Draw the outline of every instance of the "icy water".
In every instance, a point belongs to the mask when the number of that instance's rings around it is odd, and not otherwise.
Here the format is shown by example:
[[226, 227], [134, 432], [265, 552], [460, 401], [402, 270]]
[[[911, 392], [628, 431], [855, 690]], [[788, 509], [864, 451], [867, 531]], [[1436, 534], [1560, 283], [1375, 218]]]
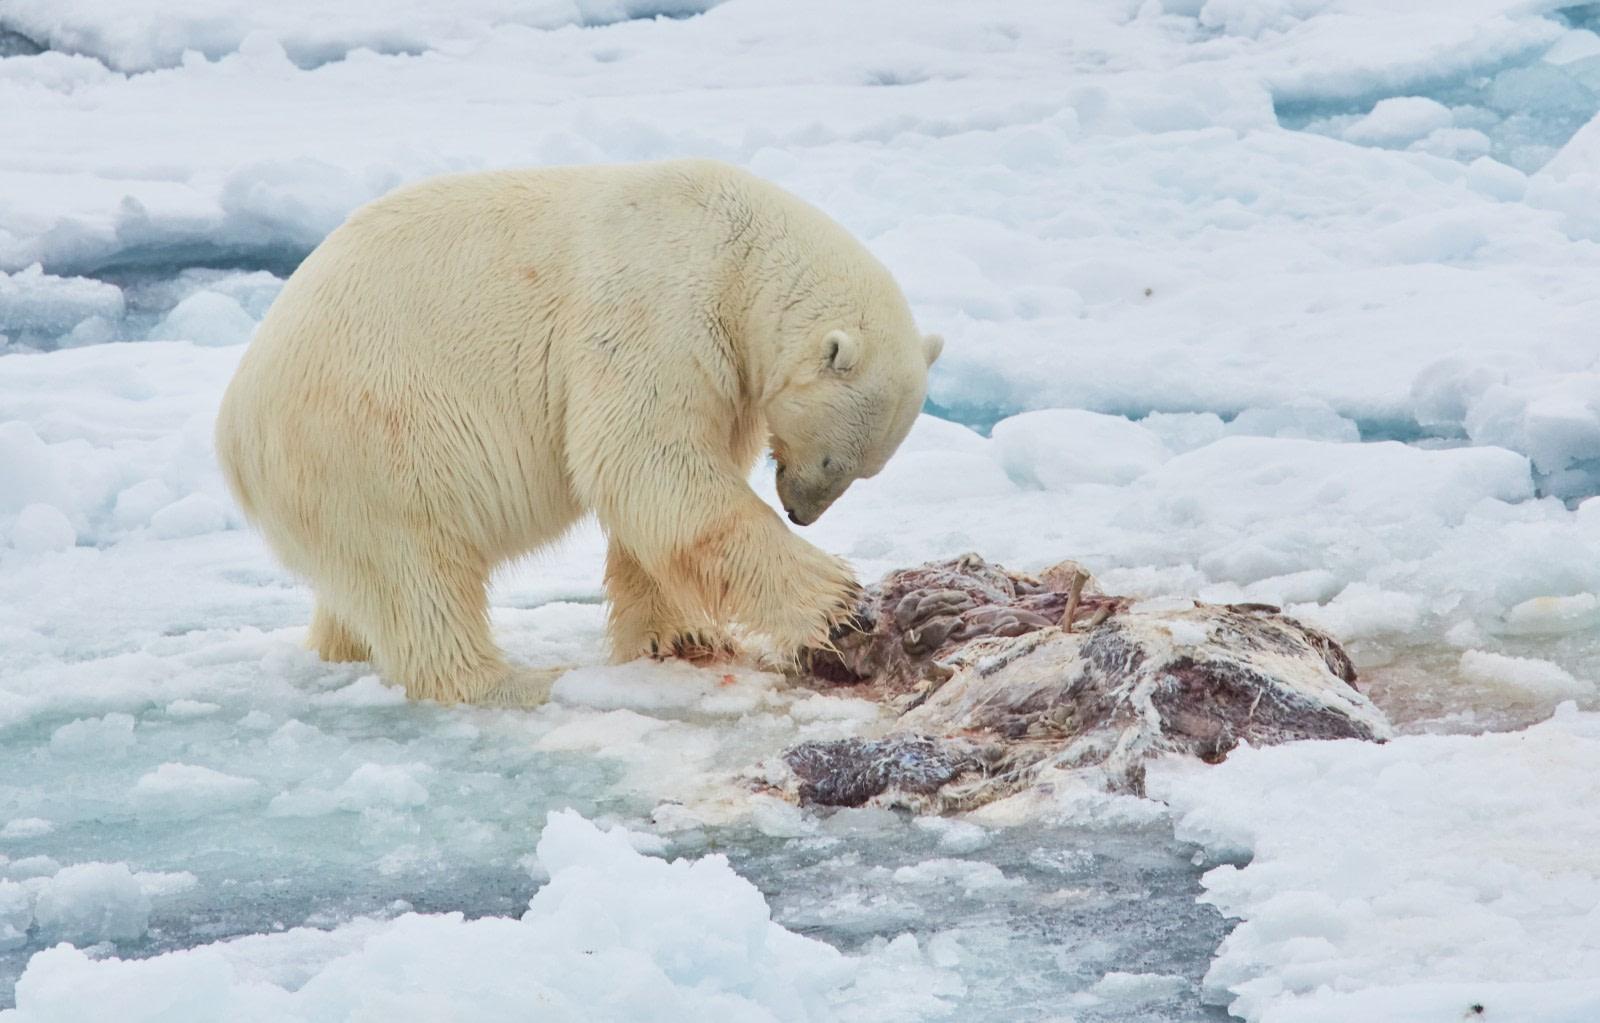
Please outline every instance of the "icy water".
[[[591, 818], [646, 828], [658, 801], [629, 782], [626, 765], [589, 751], [550, 752], [551, 721], [512, 712], [456, 711], [391, 703], [353, 668], [311, 668], [307, 708], [289, 714], [277, 692], [234, 704], [179, 700], [96, 716], [44, 716], [0, 734], [0, 821], [49, 820], [49, 828], [14, 825], [0, 834], [0, 878], [27, 886], [73, 863], [126, 862], [149, 896], [143, 911], [134, 896], [100, 893], [106, 917], [148, 912], [148, 928], [139, 939], [99, 942], [96, 951], [136, 958], [236, 936], [416, 911], [517, 916], [544, 876], [531, 851], [548, 811], [571, 806]], [[1110, 972], [1161, 975], [1167, 986], [1137, 1006], [1142, 1020], [1226, 1020], [1223, 1009], [1200, 1002], [1199, 982], [1230, 925], [1211, 907], [1195, 902], [1209, 863], [1153, 810], [1144, 820], [1122, 816], [994, 828], [852, 809], [771, 826], [692, 827], [664, 833], [668, 857], [722, 853], [765, 894], [779, 924], [852, 953], [908, 932], [966, 984], [958, 1013], [989, 1018], [1041, 1019], [1065, 1012], [1080, 1020], [1128, 1018], [1126, 1002], [1096, 1003], [1080, 994]], [[1473, 731], [1519, 727], [1548, 715], [1548, 704], [1460, 677], [1451, 647], [1419, 646], [1391, 650], [1357, 646], [1366, 686], [1405, 731]], [[96, 945], [94, 924], [65, 932], [35, 924], [0, 952], [0, 1008], [14, 1004], [13, 987], [32, 953], [63, 939]], [[742, 725], [681, 714], [687, 745], [731, 738]], [[162, 764], [215, 765], [224, 770], [161, 787]], [[595, 721], [574, 711], [568, 724]]]
[[[260, 747], [261, 758], [287, 758], [319, 744], [343, 744], [349, 762], [428, 751], [427, 767], [403, 767], [361, 792], [345, 784], [334, 812], [295, 817], [281, 800], [263, 814], [260, 800], [215, 792], [164, 804], [134, 781], [164, 759], [231, 742], [221, 711], [184, 719], [165, 709], [139, 714], [130, 730], [117, 715], [5, 736], [0, 765], [0, 818], [53, 818], [48, 834], [0, 837], [0, 873], [22, 883], [61, 864], [126, 860], [151, 891], [148, 932], [139, 940], [100, 943], [98, 951], [137, 958], [234, 936], [408, 911], [517, 916], [539, 884], [528, 856], [547, 810], [571, 805], [590, 817], [637, 821], [651, 809], [646, 801], [606, 795], [617, 776], [592, 756], [528, 753], [517, 723], [474, 714], [438, 728], [439, 711], [400, 707], [330, 711], [273, 731]], [[1198, 1000], [1198, 981], [1226, 927], [1215, 910], [1195, 904], [1201, 870], [1193, 847], [1174, 841], [1166, 822], [951, 830], [888, 812], [843, 810], [800, 837], [772, 837], [750, 827], [693, 829], [670, 836], [668, 856], [721, 852], [767, 896], [778, 923], [848, 951], [909, 932], [956, 968], [967, 987], [960, 1012], [1011, 1019], [1046, 1018], [1110, 970], [1181, 977], [1164, 996], [1141, 1004], [1142, 1019], [1181, 1021], [1227, 1018]], [[31, 954], [66, 936], [86, 945], [91, 935], [50, 933], [35, 923], [22, 942], [0, 952], [0, 1007], [14, 1004], [13, 987]], [[1079, 1019], [1118, 1018], [1119, 1006], [1072, 1008]], [[424, 802], [403, 781], [408, 770], [434, 794]], [[109, 916], [139, 910], [113, 897], [107, 900]], [[75, 765], [89, 742], [104, 755]]]

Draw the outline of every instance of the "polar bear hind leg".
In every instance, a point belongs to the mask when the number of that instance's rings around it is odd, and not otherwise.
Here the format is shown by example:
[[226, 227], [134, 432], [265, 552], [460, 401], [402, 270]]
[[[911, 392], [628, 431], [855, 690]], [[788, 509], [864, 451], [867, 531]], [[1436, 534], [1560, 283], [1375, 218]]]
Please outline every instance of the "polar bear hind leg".
[[318, 613], [310, 636], [322, 656], [359, 653], [359, 637], [364, 638], [380, 674], [403, 684], [408, 697], [450, 703], [526, 703], [540, 700], [518, 694], [539, 687], [526, 671], [509, 666], [491, 638], [487, 599], [488, 563], [465, 543], [395, 523], [379, 523], [370, 515], [362, 529], [310, 562], [319, 568], [312, 581], [318, 596]]
[[306, 643], [307, 647], [317, 653], [321, 659], [331, 662], [353, 662], [370, 661], [372, 656], [369, 644], [354, 632], [340, 619], [323, 604], [319, 602], [314, 612]]

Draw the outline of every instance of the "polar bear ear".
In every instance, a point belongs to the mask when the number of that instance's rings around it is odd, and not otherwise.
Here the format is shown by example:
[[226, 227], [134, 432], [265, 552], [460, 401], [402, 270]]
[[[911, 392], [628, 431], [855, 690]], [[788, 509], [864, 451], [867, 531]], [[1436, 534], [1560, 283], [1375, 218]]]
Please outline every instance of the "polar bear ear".
[[827, 364], [835, 372], [846, 373], [853, 369], [858, 361], [860, 353], [860, 341], [852, 335], [842, 330], [836, 329], [828, 332], [824, 339], [824, 353]]
[[924, 343], [926, 362], [930, 368], [940, 356], [944, 347], [944, 340], [940, 335], [934, 334], [925, 335]]

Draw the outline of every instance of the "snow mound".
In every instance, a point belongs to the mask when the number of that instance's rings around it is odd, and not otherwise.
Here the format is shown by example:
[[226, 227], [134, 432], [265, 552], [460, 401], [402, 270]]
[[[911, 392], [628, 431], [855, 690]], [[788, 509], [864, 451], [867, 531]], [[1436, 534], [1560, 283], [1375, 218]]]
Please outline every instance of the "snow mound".
[[[637, 853], [624, 830], [603, 831], [571, 810], [551, 813], [537, 845], [537, 858], [551, 876], [520, 918], [407, 914], [387, 922], [357, 921], [327, 933], [303, 929], [208, 945], [140, 960], [97, 959], [67, 944], [36, 953], [16, 988], [17, 1008], [0, 1012], [2, 1023], [64, 1023], [99, 1019], [112, 1003], [129, 1023], [223, 1021], [317, 1021], [371, 1018], [418, 1021], [457, 1018], [489, 1021], [525, 1019], [533, 1006], [541, 1020], [779, 1023], [837, 1020], [911, 1021], [944, 1015], [952, 979], [925, 959], [909, 937], [855, 959], [773, 923], [763, 896], [719, 855], [669, 862]], [[56, 885], [73, 892], [95, 883], [126, 888], [128, 912], [105, 925], [121, 933], [140, 927], [137, 883], [123, 866], [120, 872], [82, 873]], [[64, 914], [42, 899], [40, 912], [53, 921]]]
[[1249, 855], [1247, 867], [1219, 866], [1204, 876], [1205, 900], [1240, 922], [1223, 943], [1205, 981], [1209, 997], [1249, 1021], [1328, 1021], [1375, 1019], [1405, 1023], [1464, 1018], [1469, 1006], [1484, 1005], [1484, 1018], [1574, 1022], [1600, 1017], [1600, 933], [1594, 924], [1600, 900], [1600, 816], [1588, 811], [1600, 798], [1600, 715], [1565, 707], [1551, 720], [1522, 732], [1469, 737], [1410, 736], [1387, 743], [1324, 742], [1237, 751], [1214, 769], [1168, 764], [1151, 768], [1149, 789], [1180, 814], [1176, 832], [1222, 856]]

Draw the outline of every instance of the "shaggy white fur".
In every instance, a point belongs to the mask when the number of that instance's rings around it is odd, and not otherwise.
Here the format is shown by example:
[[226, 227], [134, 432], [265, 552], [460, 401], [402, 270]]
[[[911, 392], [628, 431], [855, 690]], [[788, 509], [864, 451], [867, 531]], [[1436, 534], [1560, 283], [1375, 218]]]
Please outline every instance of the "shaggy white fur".
[[318, 597], [309, 643], [328, 660], [371, 659], [415, 699], [539, 702], [550, 678], [507, 665], [490, 636], [485, 585], [494, 565], [552, 542], [586, 512], [594, 512], [610, 538], [606, 575], [614, 656], [731, 654], [730, 624], [766, 634], [782, 652], [821, 642], [852, 607], [856, 585], [848, 565], [794, 536], [746, 483], [755, 459], [769, 441], [778, 463], [778, 491], [794, 522], [813, 522], [853, 480], [876, 473], [910, 430], [940, 341], [920, 335], [895, 280], [849, 234], [815, 208], [740, 170], [709, 161], [561, 168], [447, 176], [402, 189], [358, 211], [301, 264], [266, 317], [225, 396], [217, 424], [217, 450], [234, 495], [288, 567], [310, 579]]

